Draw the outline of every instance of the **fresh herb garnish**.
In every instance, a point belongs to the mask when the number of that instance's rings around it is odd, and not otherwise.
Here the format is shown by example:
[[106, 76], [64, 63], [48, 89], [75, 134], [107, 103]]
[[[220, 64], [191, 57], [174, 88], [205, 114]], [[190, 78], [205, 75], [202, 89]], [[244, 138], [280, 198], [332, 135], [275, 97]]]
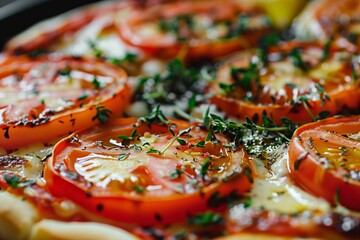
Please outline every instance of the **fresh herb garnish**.
[[209, 157], [208, 156], [202, 164], [200, 168], [200, 175], [203, 179], [206, 176], [209, 169], [209, 167], [211, 163], [210, 160], [212, 159]]
[[137, 139], [140, 135], [141, 134], [137, 134], [137, 129], [134, 129], [131, 134], [131, 136], [122, 135], [118, 136], [118, 138], [126, 140], [133, 140]]
[[108, 109], [104, 106], [96, 106], [96, 114], [92, 119], [93, 121], [97, 119], [99, 122], [103, 124], [107, 122], [109, 118], [112, 113], [112, 111]]
[[333, 38], [330, 38], [325, 44], [323, 50], [322, 59], [320, 60], [324, 61], [328, 59], [330, 55], [331, 46], [333, 42]]
[[87, 99], [88, 98], [88, 94], [86, 92], [82, 92], [84, 93], [79, 97], [76, 99], [80, 101]]
[[208, 212], [196, 214], [195, 216], [188, 218], [188, 222], [189, 224], [198, 225], [205, 225], [218, 224], [222, 224], [224, 220], [220, 214], [209, 211], [206, 211]]
[[92, 82], [93, 85], [95, 89], [101, 89], [105, 87], [105, 85], [102, 81], [101, 83], [96, 76], [94, 76]]
[[179, 100], [189, 102], [184, 107], [186, 111], [194, 109], [197, 104], [203, 100], [201, 97], [205, 88], [206, 81], [201, 81], [202, 77], [201, 72], [190, 68], [186, 68], [180, 60], [173, 60], [167, 64], [167, 70], [163, 75], [157, 74], [150, 76], [141, 78], [135, 92], [133, 101], [145, 101], [150, 108], [154, 108], [157, 104], [170, 105], [175, 105]]
[[125, 153], [118, 155], [118, 159], [121, 161], [123, 161], [127, 159], [130, 155], [130, 153]]
[[120, 65], [126, 62], [131, 63], [135, 61], [138, 57], [138, 55], [134, 53], [128, 52], [126, 52], [124, 57], [122, 58], [116, 58], [112, 57], [105, 59], [109, 62], [115, 65]]
[[89, 40], [88, 43], [89, 47], [91, 50], [94, 56], [98, 58], [102, 58], [104, 54], [104, 53], [98, 46], [97, 42], [94, 40]]
[[299, 48], [295, 48], [290, 51], [289, 56], [294, 66], [303, 71], [307, 71], [308, 70], [308, 66], [305, 63], [302, 58], [302, 50]]
[[169, 174], [169, 177], [171, 180], [180, 178], [180, 177], [183, 172], [181, 169], [176, 169], [172, 170]]
[[163, 19], [159, 21], [158, 26], [161, 31], [174, 33], [176, 36], [178, 41], [183, 41], [187, 39], [187, 36], [182, 35], [181, 32], [182, 34], [181, 28], [187, 28], [190, 33], [193, 28], [194, 24], [194, 20], [193, 16], [188, 14], [183, 14], [185, 15], [179, 15], [169, 19]]
[[135, 192], [140, 194], [143, 193], [144, 193], [145, 189], [144, 187], [140, 186], [134, 186], [134, 190]]
[[236, 148], [241, 145], [245, 146], [247, 153], [258, 156], [269, 147], [271, 148], [275, 145], [278, 145], [289, 141], [293, 133], [298, 126], [290, 121], [289, 119], [282, 119], [282, 126], [278, 126], [263, 112], [262, 117], [263, 125], [258, 125], [248, 118], [246, 118], [246, 122], [238, 123], [227, 121], [216, 115], [210, 113], [208, 108], [204, 115], [203, 122], [208, 131], [208, 134], [205, 141], [212, 141], [216, 144], [218, 141], [215, 136], [216, 132], [227, 136], [230, 142], [227, 146]]
[[152, 126], [150, 125], [154, 123], [161, 124], [167, 124], [168, 120], [167, 119], [163, 113], [160, 109], [160, 105], [158, 105], [154, 108], [153, 108], [151, 112], [147, 115], [138, 119], [138, 121], [142, 122], [147, 123], [150, 128]]
[[253, 204], [252, 199], [253, 198], [247, 198], [243, 203], [244, 208], [248, 208], [249, 207]]
[[234, 80], [235, 87], [236, 86], [238, 86], [245, 90], [250, 91], [252, 88], [252, 82], [259, 83], [259, 71], [258, 62], [257, 58], [252, 58], [254, 59], [250, 61], [248, 68], [231, 68], [230, 71], [231, 75]]
[[5, 172], [4, 177], [4, 179], [7, 184], [13, 189], [22, 188], [35, 184], [35, 180], [29, 180], [23, 181], [23, 179], [15, 175], [6, 174]]
[[150, 154], [160, 154], [161, 156], [162, 152], [160, 151], [155, 149], [151, 149], [145, 153]]

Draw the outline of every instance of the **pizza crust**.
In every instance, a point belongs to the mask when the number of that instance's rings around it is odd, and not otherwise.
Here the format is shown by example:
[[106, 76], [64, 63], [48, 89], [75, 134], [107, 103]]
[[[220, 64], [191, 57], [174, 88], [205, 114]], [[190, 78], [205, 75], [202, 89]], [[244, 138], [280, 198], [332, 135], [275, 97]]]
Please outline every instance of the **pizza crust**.
[[91, 222], [64, 222], [46, 219], [44, 219], [34, 225], [30, 235], [29, 240], [46, 240], [50, 239], [55, 240], [96, 240], [100, 239], [105, 240], [112, 240], [116, 239], [129, 240], [138, 240], [137, 237], [119, 228], [104, 224]]
[[0, 192], [0, 239], [7, 240], [17, 240], [26, 239], [31, 229], [31, 227], [38, 219], [38, 215], [36, 210], [30, 203], [23, 199], [7, 192]]

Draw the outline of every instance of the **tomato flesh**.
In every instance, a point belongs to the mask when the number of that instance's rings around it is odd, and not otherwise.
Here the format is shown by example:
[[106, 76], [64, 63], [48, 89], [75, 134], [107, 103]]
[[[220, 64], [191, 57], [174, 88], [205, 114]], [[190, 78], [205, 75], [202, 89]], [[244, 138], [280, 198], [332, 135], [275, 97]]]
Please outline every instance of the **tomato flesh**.
[[[253, 7], [248, 6], [244, 6], [234, 1], [220, 1], [181, 1], [162, 5], [134, 12], [127, 20], [119, 24], [119, 32], [120, 36], [126, 43], [139, 48], [149, 55], [167, 59], [176, 57], [183, 58], [187, 60], [202, 59], [214, 59], [233, 52], [234, 51], [255, 45], [259, 38], [265, 34], [270, 28], [270, 23], [266, 16]], [[243, 34], [250, 32], [252, 34]]]
[[92, 60], [65, 58], [52, 59], [48, 58], [30, 59], [26, 57], [9, 57], [5, 56], [0, 64], [0, 128], [3, 132], [0, 136], [0, 146], [11, 150], [35, 142], [45, 142], [78, 130], [90, 127], [98, 123], [98, 115], [101, 110], [108, 116], [118, 114], [126, 105], [130, 98], [130, 92], [127, 85], [127, 75], [122, 69]]
[[[356, 56], [352, 47], [340, 48], [334, 42], [326, 51], [324, 46], [317, 43], [309, 43], [289, 42], [270, 48], [264, 57], [262, 52], [253, 50], [235, 55], [226, 62], [218, 69], [216, 81], [210, 86], [209, 92], [216, 94], [210, 101], [228, 114], [241, 119], [248, 117], [252, 119], [260, 119], [264, 112], [277, 123], [281, 124], [281, 118], [287, 118], [298, 123], [304, 123], [309, 122], [325, 113], [329, 116], [341, 113], [358, 112], [360, 104], [360, 92], [359, 83], [357, 79], [358, 63], [352, 59]], [[325, 51], [327, 55], [324, 59]]]
[[[50, 190], [55, 196], [62, 196], [70, 199], [87, 209], [108, 218], [119, 221], [138, 223], [142, 225], [149, 225], [164, 224], [183, 220], [196, 213], [204, 211], [209, 208], [207, 201], [215, 193], [226, 195], [234, 191], [240, 194], [250, 189], [250, 183], [244, 169], [250, 169], [247, 156], [243, 149], [231, 149], [223, 145], [227, 140], [222, 136], [217, 137], [224, 143], [206, 143], [204, 147], [196, 147], [197, 143], [205, 139], [207, 133], [196, 124], [173, 120], [171, 124], [176, 135], [183, 130], [187, 132], [179, 137], [173, 136], [169, 131], [167, 126], [152, 124], [151, 128], [143, 123], [139, 125], [134, 119], [118, 119], [107, 125], [76, 133], [62, 140], [55, 146], [52, 157], [46, 164], [44, 175]], [[122, 139], [118, 136], [130, 136], [136, 128], [136, 137], [132, 139]], [[176, 139], [181, 139], [187, 143], [180, 144]]]
[[292, 175], [298, 183], [308, 190], [332, 203], [339, 203], [347, 208], [359, 211], [360, 189], [360, 139], [359, 135], [360, 125], [360, 116], [348, 117], [331, 118], [302, 126], [296, 131], [290, 143], [289, 154], [289, 166]]

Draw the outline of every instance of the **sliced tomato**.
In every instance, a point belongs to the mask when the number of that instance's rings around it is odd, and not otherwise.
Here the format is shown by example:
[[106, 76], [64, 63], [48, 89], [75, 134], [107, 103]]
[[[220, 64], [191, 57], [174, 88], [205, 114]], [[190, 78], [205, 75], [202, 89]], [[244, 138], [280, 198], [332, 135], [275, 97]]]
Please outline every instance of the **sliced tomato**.
[[128, 86], [126, 73], [122, 70], [107, 64], [92, 60], [69, 58], [58, 58], [54, 57], [34, 59], [30, 59], [26, 57], [9, 57], [3, 56], [0, 63], [0, 128], [2, 132], [0, 136], [0, 147], [7, 149], [14, 149], [35, 142], [46, 142], [57, 137], [69, 134], [76, 130], [91, 127], [99, 122], [103, 122], [112, 115], [116, 116], [128, 104], [130, 97], [130, 91]]
[[355, 210], [360, 211], [359, 200], [360, 202], [360, 136], [360, 116], [354, 116], [352, 117], [343, 117], [331, 118], [302, 126], [295, 133], [290, 143], [289, 152], [289, 167], [292, 175], [299, 184], [316, 195], [324, 198], [332, 203], [339, 203], [348, 208]]
[[331, 38], [344, 38], [360, 46], [360, 38], [358, 37], [360, 33], [360, 24], [359, 20], [360, 2], [356, 0], [318, 0], [316, 1], [309, 2], [308, 6], [304, 9], [302, 13], [297, 19], [295, 26], [295, 31], [297, 36], [306, 39], [312, 38], [313, 39], [320, 39], [327, 42]]
[[47, 50], [52, 46], [64, 42], [75, 41], [73, 35], [95, 19], [102, 16], [113, 14], [126, 7], [133, 6], [131, 2], [125, 1], [127, 2], [116, 2], [91, 5], [78, 10], [63, 14], [64, 15], [40, 23], [21, 34], [13, 38], [7, 43], [5, 48], [9, 53], [16, 54], [23, 54], [38, 50], [42, 51]]
[[53, 155], [46, 164], [44, 175], [50, 192], [57, 196], [65, 197], [77, 203], [90, 211], [113, 220], [144, 225], [165, 224], [183, 220], [194, 214], [209, 209], [208, 202], [209, 198], [215, 194], [225, 195], [236, 192], [240, 194], [250, 189], [251, 171], [246, 153], [242, 148], [236, 149], [226, 147], [227, 140], [224, 136], [218, 135], [219, 143], [207, 142], [202, 147], [196, 144], [206, 139], [207, 131], [203, 130], [199, 124], [173, 120], [168, 125], [148, 124], [137, 122], [135, 118], [114, 120], [108, 124], [74, 134], [58, 142], [53, 151]]
[[359, 70], [359, 61], [352, 45], [341, 47], [336, 43], [324, 45], [315, 43], [287, 42], [271, 48], [266, 54], [257, 50], [248, 51], [235, 55], [218, 68], [216, 80], [211, 85], [208, 91], [216, 95], [210, 100], [221, 110], [232, 116], [242, 119], [248, 117], [254, 120], [260, 119], [264, 112], [277, 123], [281, 123], [281, 118], [285, 117], [297, 123], [309, 122], [320, 117], [329, 116], [340, 113], [359, 110], [360, 105]]
[[119, 32], [120, 36], [126, 43], [139, 48], [152, 56], [163, 58], [167, 58], [182, 57], [186, 59], [213, 59], [231, 53], [236, 50], [243, 49], [255, 45], [258, 39], [270, 29], [270, 24], [268, 18], [252, 6], [242, 5], [235, 1], [228, 0], [224, 1], [179, 1], [136, 11], [126, 20], [119, 24]]

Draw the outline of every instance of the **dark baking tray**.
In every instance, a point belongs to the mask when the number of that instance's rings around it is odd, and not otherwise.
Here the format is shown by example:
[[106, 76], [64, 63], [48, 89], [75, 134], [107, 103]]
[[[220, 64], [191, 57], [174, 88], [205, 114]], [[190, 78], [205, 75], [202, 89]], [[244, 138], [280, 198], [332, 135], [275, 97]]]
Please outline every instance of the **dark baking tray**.
[[10, 38], [23, 31], [34, 24], [40, 21], [57, 15], [72, 9], [83, 5], [101, 1], [102, 0], [0, 0], [0, 49], [2, 50], [5, 44]]

